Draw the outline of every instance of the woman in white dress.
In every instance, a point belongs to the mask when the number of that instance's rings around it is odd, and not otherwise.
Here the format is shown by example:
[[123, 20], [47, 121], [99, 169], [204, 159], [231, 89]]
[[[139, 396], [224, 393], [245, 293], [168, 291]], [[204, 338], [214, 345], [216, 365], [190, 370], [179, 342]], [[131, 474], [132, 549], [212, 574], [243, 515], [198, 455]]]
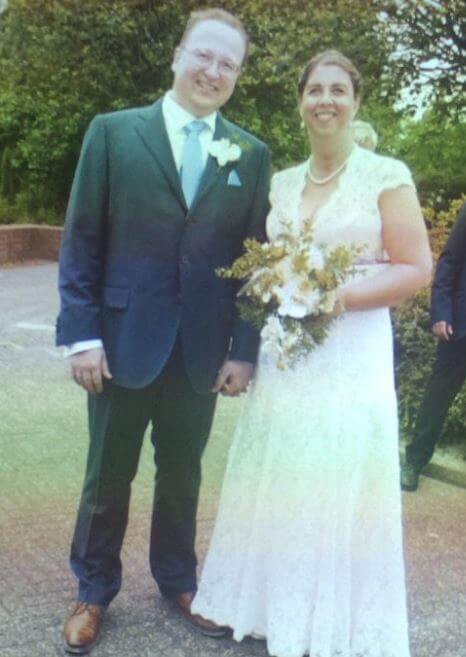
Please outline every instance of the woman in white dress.
[[315, 240], [328, 246], [364, 244], [363, 263], [357, 277], [340, 290], [340, 300], [345, 312], [336, 320], [326, 341], [288, 370], [280, 370], [262, 349], [255, 379], [244, 404], [231, 447], [216, 524], [192, 612], [233, 629], [233, 637], [238, 641], [248, 635], [265, 638], [270, 655], [281, 657], [409, 657], [398, 466], [397, 411], [393, 375], [391, 327], [388, 308], [413, 295], [430, 281], [431, 259], [426, 231], [410, 173], [402, 162], [364, 150], [353, 143], [350, 125], [359, 107], [360, 78], [352, 62], [336, 51], [327, 51], [313, 58], [306, 66], [299, 85], [299, 109], [310, 138], [312, 153], [310, 160], [274, 175], [267, 229], [271, 241], [286, 230], [300, 231], [305, 218], [312, 218]]

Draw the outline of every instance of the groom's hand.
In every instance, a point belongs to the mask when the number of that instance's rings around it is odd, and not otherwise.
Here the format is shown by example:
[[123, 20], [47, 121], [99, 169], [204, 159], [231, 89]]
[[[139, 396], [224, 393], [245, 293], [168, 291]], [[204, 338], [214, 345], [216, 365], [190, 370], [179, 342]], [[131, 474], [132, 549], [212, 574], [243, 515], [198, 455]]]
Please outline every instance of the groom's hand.
[[449, 322], [443, 321], [439, 321], [433, 324], [432, 329], [433, 333], [441, 340], [445, 341], [449, 341], [453, 335], [454, 331], [452, 326]]
[[102, 392], [103, 387], [102, 382], [103, 377], [110, 379], [112, 378], [108, 365], [104, 350], [100, 347], [76, 353], [70, 357], [71, 368], [74, 381], [88, 392], [94, 394]]
[[215, 393], [219, 392], [224, 395], [234, 397], [245, 391], [254, 373], [254, 367], [251, 363], [243, 361], [227, 360], [223, 365], [219, 372], [213, 391]]

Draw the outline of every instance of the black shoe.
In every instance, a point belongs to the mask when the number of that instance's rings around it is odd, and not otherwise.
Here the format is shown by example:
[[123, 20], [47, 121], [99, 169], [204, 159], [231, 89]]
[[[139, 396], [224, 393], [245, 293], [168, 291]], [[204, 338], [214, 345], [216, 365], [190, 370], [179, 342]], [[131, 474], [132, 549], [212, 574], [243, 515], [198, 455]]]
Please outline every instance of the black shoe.
[[407, 491], [413, 492], [417, 490], [419, 481], [419, 470], [410, 464], [406, 464], [401, 467], [400, 477], [401, 489]]

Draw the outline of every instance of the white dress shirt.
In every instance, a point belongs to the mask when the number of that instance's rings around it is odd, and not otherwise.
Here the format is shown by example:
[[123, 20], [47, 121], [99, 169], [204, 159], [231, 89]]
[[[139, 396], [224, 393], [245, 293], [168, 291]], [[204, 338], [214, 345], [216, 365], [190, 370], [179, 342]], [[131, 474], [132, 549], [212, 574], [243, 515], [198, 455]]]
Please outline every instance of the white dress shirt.
[[[173, 98], [173, 92], [169, 91], [165, 95], [162, 101], [162, 113], [169, 141], [178, 173], [181, 168], [183, 147], [187, 137], [184, 127], [194, 120], [199, 120], [199, 117], [194, 116], [178, 104]], [[207, 124], [207, 128], [202, 131], [199, 136], [200, 143], [205, 166], [208, 156], [208, 150], [212, 142], [216, 124], [217, 111], [201, 119]], [[90, 339], [88, 340], [80, 341], [64, 347], [64, 356], [68, 357], [74, 354], [91, 349], [102, 347], [102, 339]]]
[[[199, 120], [199, 117], [194, 116], [178, 104], [172, 97], [172, 92], [167, 92], [164, 97], [162, 103], [162, 113], [176, 166], [178, 172], [180, 172], [182, 161], [182, 153], [185, 141], [187, 136], [184, 129], [188, 124], [195, 120]], [[208, 150], [212, 142], [215, 129], [217, 111], [201, 119], [206, 123], [207, 128], [202, 131], [199, 136], [203, 159], [205, 166], [208, 155]]]

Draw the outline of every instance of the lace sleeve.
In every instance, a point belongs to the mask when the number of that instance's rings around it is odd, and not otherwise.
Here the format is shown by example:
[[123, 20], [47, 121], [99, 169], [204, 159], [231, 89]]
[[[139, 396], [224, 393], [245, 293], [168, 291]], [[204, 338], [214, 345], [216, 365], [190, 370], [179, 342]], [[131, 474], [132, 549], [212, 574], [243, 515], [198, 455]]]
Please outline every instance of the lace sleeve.
[[381, 175], [379, 183], [379, 194], [386, 189], [393, 189], [402, 185], [407, 185], [413, 187], [415, 190], [415, 185], [410, 170], [404, 162], [391, 158], [386, 158], [381, 171]]

